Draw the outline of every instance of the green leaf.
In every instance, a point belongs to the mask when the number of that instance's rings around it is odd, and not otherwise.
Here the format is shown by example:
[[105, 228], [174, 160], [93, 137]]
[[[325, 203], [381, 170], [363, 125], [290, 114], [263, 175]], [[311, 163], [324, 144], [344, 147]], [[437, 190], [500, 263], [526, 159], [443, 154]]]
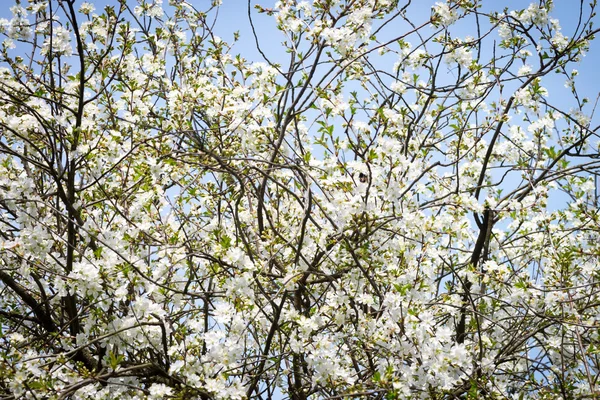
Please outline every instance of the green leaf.
[[374, 375], [373, 376], [373, 381], [376, 382], [380, 382], [381, 378], [381, 375], [379, 371], [376, 371]]

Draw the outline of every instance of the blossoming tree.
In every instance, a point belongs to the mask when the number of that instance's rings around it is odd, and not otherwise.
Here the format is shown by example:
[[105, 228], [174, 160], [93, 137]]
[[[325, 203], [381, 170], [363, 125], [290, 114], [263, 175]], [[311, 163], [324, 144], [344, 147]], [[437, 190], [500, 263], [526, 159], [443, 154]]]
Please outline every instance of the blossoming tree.
[[[176, 0], [163, 7], [159, 0], [121, 1], [101, 9], [71, 0], [20, 0], [11, 7], [12, 18], [1, 20], [0, 88], [0, 399], [335, 399], [584, 398], [600, 394], [600, 249], [597, 237], [599, 219], [593, 180], [599, 170], [598, 128], [592, 125], [594, 102], [579, 94], [574, 64], [580, 62], [596, 32], [592, 24], [597, 2], [577, 4], [576, 19], [561, 27], [551, 0], [542, 0], [513, 10], [497, 9], [497, 1], [455, 0], [430, 5], [392, 0], [283, 0], [274, 4], [248, 5], [249, 30], [240, 34], [261, 56], [249, 59], [243, 48], [218, 37], [215, 22], [220, 8], [240, 5]], [[254, 27], [270, 22], [279, 36], [262, 37]]]

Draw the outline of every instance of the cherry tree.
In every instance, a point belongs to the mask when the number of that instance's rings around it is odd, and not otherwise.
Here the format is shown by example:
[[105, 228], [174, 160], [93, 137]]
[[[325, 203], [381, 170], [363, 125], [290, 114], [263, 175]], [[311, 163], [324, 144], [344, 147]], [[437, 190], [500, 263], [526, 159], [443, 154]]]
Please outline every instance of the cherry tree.
[[[598, 126], [593, 125], [596, 99], [584, 97], [576, 68], [594, 40], [596, 3], [573, 2], [575, 18], [561, 24], [552, 1], [518, 2], [509, 10], [490, 0], [450, 0], [433, 4], [393, 0], [332, 0], [260, 2], [121, 0], [101, 9], [75, 0], [14, 0], [10, 19], [0, 19], [0, 316], [0, 399], [418, 399], [593, 398], [600, 394], [600, 265], [599, 220], [595, 179], [600, 170]], [[247, 6], [248, 29], [240, 32], [219, 31], [219, 9]], [[272, 26], [267, 38], [258, 27]]]

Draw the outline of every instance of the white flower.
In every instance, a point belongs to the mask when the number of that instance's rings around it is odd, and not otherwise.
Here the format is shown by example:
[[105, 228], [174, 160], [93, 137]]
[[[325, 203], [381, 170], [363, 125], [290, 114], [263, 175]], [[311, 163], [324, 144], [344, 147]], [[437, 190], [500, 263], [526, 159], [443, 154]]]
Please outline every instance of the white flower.
[[458, 15], [455, 10], [451, 9], [446, 3], [442, 3], [438, 2], [432, 7], [434, 14], [439, 20], [440, 23], [445, 26], [451, 25], [453, 23], [458, 19]]
[[471, 65], [472, 61], [472, 52], [464, 46], [462, 46], [453, 50], [453, 51], [446, 55], [446, 61], [448, 64], [452, 64], [456, 63], [465, 68], [467, 68]]
[[222, 393], [226, 391], [227, 389], [226, 384], [223, 380], [219, 379], [215, 379], [210, 378], [206, 379], [204, 389], [211, 393]]
[[19, 40], [29, 40], [32, 36], [33, 31], [32, 30], [30, 21], [26, 18], [24, 14], [17, 14], [10, 22], [3, 19], [3, 23], [5, 21], [9, 24], [2, 23], [3, 27], [7, 34], [10, 39]]
[[72, 51], [70, 33], [69, 31], [61, 26], [53, 27], [53, 34], [51, 38], [47, 37], [42, 47], [42, 54], [46, 54], [51, 50], [54, 54], [71, 55]]
[[510, 39], [513, 35], [513, 33], [512, 29], [509, 25], [505, 23], [501, 23], [499, 26], [498, 33], [500, 37], [502, 40], [506, 40]]
[[584, 183], [580, 185], [581, 192], [582, 191], [586, 193], [591, 193], [593, 192], [595, 188], [595, 184], [593, 179], [587, 179]]
[[244, 250], [238, 247], [233, 247], [228, 250], [224, 258], [225, 261], [237, 267], [253, 269], [254, 265], [249, 257], [245, 254]]
[[321, 37], [325, 42], [344, 55], [352, 49], [353, 49], [356, 42], [358, 38], [355, 32], [351, 29], [347, 27], [342, 27], [340, 28], [324, 28], [321, 32]]
[[569, 39], [560, 32], [556, 32], [551, 41], [551, 43], [558, 49], [556, 50], [562, 51], [566, 48], [569, 43]]
[[528, 107], [532, 106], [534, 102], [533, 103], [532, 97], [530, 92], [527, 88], [523, 88], [516, 91], [514, 95], [515, 99], [518, 103]]
[[418, 68], [422, 66], [427, 59], [427, 54], [425, 50], [421, 49], [417, 49], [409, 56], [408, 63], [412, 68]]
[[331, 113], [334, 115], [344, 115], [345, 110], [349, 108], [349, 104], [344, 101], [343, 95], [339, 95], [330, 97], [322, 100], [322, 107], [331, 109]]
[[40, 2], [32, 4], [29, 5], [28, 8], [32, 14], [35, 14], [43, 10], [47, 7], [48, 3], [43, 1], [40, 1]]
[[146, 3], [136, 6], [134, 10], [134, 13], [139, 16], [146, 15], [152, 17], [161, 17], [163, 14], [162, 4], [162, 0], [154, 0], [154, 3]]
[[80, 7], [79, 10], [80, 13], [88, 15], [89, 14], [95, 11], [95, 9], [94, 5], [88, 2], [83, 2]]
[[348, 22], [359, 27], [365, 27], [365, 24], [369, 24], [371, 18], [372, 12], [369, 7], [363, 7], [351, 13], [348, 17]]
[[304, 13], [304, 15], [308, 17], [312, 15], [313, 12], [312, 7], [310, 3], [306, 1], [301, 1], [296, 5], [296, 9]]
[[172, 395], [173, 389], [163, 384], [158, 384], [156, 383], [151, 385], [149, 389], [151, 399], [157, 399], [155, 400], [167, 398], [165, 397]]
[[535, 3], [531, 3], [528, 8], [521, 12], [513, 11], [511, 12], [511, 16], [516, 19], [517, 19], [523, 23], [531, 23], [539, 26], [548, 23], [548, 11], [544, 8]]
[[406, 91], [406, 85], [402, 82], [398, 80], [395, 80], [391, 85], [391, 89], [395, 92], [399, 94], [404, 94]]
[[529, 75], [532, 71], [532, 67], [529, 65], [525, 64], [519, 68], [517, 75], [520, 76], [524, 76]]
[[589, 126], [591, 119], [589, 116], [585, 115], [582, 111], [578, 110], [571, 109], [571, 115], [577, 122], [578, 123], [583, 126]]

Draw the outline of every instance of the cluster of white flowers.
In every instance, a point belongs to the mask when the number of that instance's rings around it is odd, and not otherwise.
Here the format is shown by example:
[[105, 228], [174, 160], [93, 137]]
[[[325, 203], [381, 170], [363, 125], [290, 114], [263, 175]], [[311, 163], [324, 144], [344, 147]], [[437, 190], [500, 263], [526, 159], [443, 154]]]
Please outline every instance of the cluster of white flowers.
[[459, 45], [454, 48], [451, 52], [446, 55], [445, 60], [449, 65], [457, 64], [464, 68], [469, 68], [469, 67], [473, 61], [473, 57], [472, 52], [469, 48], [464, 45]]
[[438, 19], [440, 23], [445, 26], [448, 26], [454, 23], [458, 18], [458, 14], [456, 9], [452, 8], [446, 3], [437, 2], [432, 8], [437, 23]]
[[526, 24], [534, 24], [540, 26], [548, 23], [548, 12], [551, 8], [552, 2], [546, 2], [543, 6], [537, 3], [531, 3], [528, 8], [520, 11], [512, 11], [510, 14], [512, 17]]
[[364, 40], [368, 39], [371, 31], [372, 18], [373, 14], [373, 7], [370, 3], [369, 5], [363, 7], [355, 10], [347, 17], [347, 24], [350, 29], [357, 32], [359, 37]]
[[562, 51], [566, 49], [570, 42], [569, 38], [565, 36], [560, 32], [556, 32], [552, 38], [551, 43], [555, 46], [558, 51]]
[[134, 11], [136, 15], [140, 16], [145, 15], [152, 17], [162, 17], [164, 13], [162, 6], [163, 0], [139, 0], [139, 5], [135, 7]]
[[524, 64], [524, 65], [520, 67], [517, 73], [518, 76], [528, 76], [532, 71], [532, 66], [527, 64]]
[[10, 40], [27, 40], [31, 39], [33, 32], [32, 25], [27, 16], [27, 10], [19, 5], [17, 5], [10, 8], [10, 9], [13, 14], [13, 18], [11, 20], [3, 19], [5, 18], [0, 19], [0, 29], [5, 32]]
[[[473, 100], [478, 99], [483, 96], [490, 85], [490, 79], [484, 69], [476, 72], [465, 81], [464, 86], [459, 92], [459, 96], [463, 99], [468, 100]], [[480, 109], [484, 109], [484, 104], [478, 103], [477, 105]]]
[[577, 110], [573, 109], [570, 111], [570, 115], [574, 118], [577, 123], [585, 127], [588, 127], [590, 123], [591, 119], [591, 117], [580, 110]]
[[81, 12], [83, 14], [88, 15], [94, 12], [95, 10], [95, 8], [93, 4], [88, 2], [84, 2], [80, 4], [79, 12]]
[[343, 26], [345, 27], [335, 28], [327, 27], [323, 29], [320, 34], [321, 38], [328, 44], [337, 50], [343, 56], [352, 51], [358, 38], [356, 33], [350, 28]]
[[513, 37], [514, 33], [513, 29], [511, 27], [508, 23], [502, 21], [499, 25], [498, 34], [503, 41], [505, 41]]

